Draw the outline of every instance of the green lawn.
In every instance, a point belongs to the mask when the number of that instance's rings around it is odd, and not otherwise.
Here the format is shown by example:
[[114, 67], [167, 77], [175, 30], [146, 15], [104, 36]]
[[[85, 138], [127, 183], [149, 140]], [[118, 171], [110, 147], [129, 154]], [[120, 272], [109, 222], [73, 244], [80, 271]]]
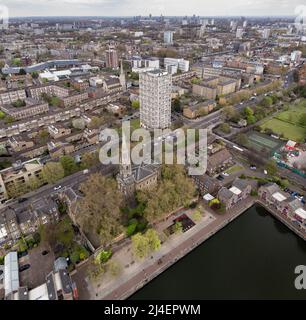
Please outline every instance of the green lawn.
[[232, 174], [239, 171], [244, 169], [243, 167], [238, 165], [235, 165], [224, 172], [227, 172], [225, 173]]
[[279, 135], [283, 134], [284, 138], [288, 139], [289, 140], [293, 140], [297, 142], [302, 142], [306, 137], [306, 128], [300, 127], [284, 121], [279, 120], [279, 119], [274, 118], [270, 120], [269, 120], [262, 125], [261, 127], [263, 130], [267, 128], [271, 129], [275, 133]]
[[279, 135], [283, 134], [283, 136], [287, 139], [293, 140], [299, 142], [303, 142], [306, 137], [306, 128], [299, 125], [299, 120], [302, 114], [306, 112], [306, 98], [299, 103], [300, 104], [289, 106], [289, 110], [282, 112], [277, 115], [272, 119], [264, 123], [261, 127], [263, 130], [267, 128], [271, 129], [275, 133]]

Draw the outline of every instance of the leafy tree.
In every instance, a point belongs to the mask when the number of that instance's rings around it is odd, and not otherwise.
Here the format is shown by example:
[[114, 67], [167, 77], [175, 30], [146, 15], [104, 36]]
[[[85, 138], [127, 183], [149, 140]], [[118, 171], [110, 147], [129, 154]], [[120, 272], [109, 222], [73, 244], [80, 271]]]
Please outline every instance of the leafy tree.
[[200, 211], [198, 210], [196, 210], [193, 214], [193, 218], [195, 222], [197, 222], [201, 220], [202, 219], [202, 215]]
[[76, 214], [76, 219], [79, 224], [85, 233], [89, 233], [94, 237], [102, 244], [107, 244], [122, 231], [121, 220], [122, 218], [120, 208], [123, 201], [123, 197], [117, 186], [115, 179], [104, 177], [101, 173], [96, 173], [89, 176], [88, 180], [80, 185], [80, 190], [85, 196], [79, 201], [79, 209]]
[[175, 112], [181, 112], [181, 104], [180, 99], [176, 98], [175, 98], [172, 103], [172, 107]]
[[227, 106], [223, 108], [222, 111], [226, 118], [226, 119], [231, 121], [238, 122], [240, 117], [240, 116], [237, 110], [232, 106]]
[[65, 176], [68, 176], [78, 171], [78, 167], [74, 160], [74, 158], [68, 155], [67, 155], [60, 158], [60, 163], [62, 166], [64, 170]]
[[229, 124], [225, 123], [222, 123], [219, 127], [220, 130], [224, 133], [229, 134], [231, 132], [231, 128]]
[[155, 191], [143, 191], [138, 193], [138, 199], [145, 204], [144, 216], [148, 221], [152, 222], [162, 218], [164, 216], [178, 208], [184, 206], [188, 206], [190, 202], [194, 197], [196, 193], [195, 187], [192, 180], [187, 175], [183, 166], [179, 165], [164, 165], [162, 168], [162, 178]]
[[103, 117], [101, 117], [93, 116], [91, 119], [90, 123], [88, 125], [89, 128], [92, 129], [96, 129], [100, 127], [108, 121]]
[[85, 168], [89, 168], [97, 165], [98, 163], [99, 165], [99, 156], [98, 152], [87, 152], [89, 153], [84, 153], [82, 156], [82, 166]]
[[256, 123], [257, 120], [255, 116], [253, 115], [249, 115], [249, 117], [248, 115], [246, 119], [248, 124], [248, 125]]
[[147, 257], [150, 251], [149, 239], [139, 233], [138, 233], [132, 237], [132, 244], [133, 252], [135, 256], [141, 259]]
[[9, 115], [6, 115], [5, 119], [5, 123], [8, 124], [10, 124], [14, 122], [15, 120], [15, 118]]
[[77, 119], [74, 119], [72, 122], [73, 129], [74, 128], [80, 130], [84, 130], [86, 125], [85, 122], [85, 120], [81, 118]]
[[61, 163], [53, 162], [49, 162], [45, 164], [42, 170], [42, 175], [45, 181], [51, 184], [55, 183], [59, 180], [63, 178], [65, 174], [63, 166], [62, 167]]
[[145, 234], [145, 236], [148, 240], [149, 244], [149, 247], [151, 251], [157, 251], [159, 250], [161, 246], [161, 242], [159, 237], [157, 231], [153, 229], [149, 229]]
[[41, 144], [46, 144], [49, 139], [50, 136], [48, 131], [46, 130], [41, 130], [38, 134], [38, 143]]
[[248, 138], [246, 134], [241, 133], [237, 135], [236, 139], [237, 143], [243, 146], [247, 145], [248, 143]]
[[110, 250], [104, 250], [100, 251], [97, 255], [95, 259], [96, 263], [100, 264], [104, 264], [105, 263], [109, 260], [112, 255], [112, 251]]
[[267, 96], [263, 98], [260, 104], [264, 107], [268, 107], [272, 106], [273, 102], [273, 99], [271, 97]]
[[131, 106], [132, 104], [132, 108], [135, 109], [139, 109], [140, 105], [140, 104], [139, 100], [133, 100]]
[[270, 160], [266, 163], [265, 168], [267, 170], [268, 174], [272, 176], [276, 174], [277, 172], [277, 166], [275, 162], [276, 161]]
[[174, 232], [177, 233], [182, 233], [183, 231], [183, 227], [181, 222], [177, 221], [174, 225]]

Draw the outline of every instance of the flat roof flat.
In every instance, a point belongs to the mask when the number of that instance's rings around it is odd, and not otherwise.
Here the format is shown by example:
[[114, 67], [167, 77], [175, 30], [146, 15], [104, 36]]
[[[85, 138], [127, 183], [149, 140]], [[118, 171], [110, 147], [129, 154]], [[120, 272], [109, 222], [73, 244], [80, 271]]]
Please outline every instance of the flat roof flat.
[[281, 202], [287, 199], [288, 198], [279, 192], [277, 192], [275, 193], [271, 196], [277, 200], [277, 201]]
[[236, 187], [234, 186], [229, 189], [232, 193], [233, 193], [237, 195], [240, 195], [242, 191]]
[[5, 256], [4, 263], [4, 281], [5, 295], [8, 295], [18, 290], [19, 286], [19, 276], [18, 259], [17, 252], [10, 252]]
[[306, 212], [303, 208], [299, 208], [295, 210], [295, 214], [302, 218], [302, 219], [306, 219]]

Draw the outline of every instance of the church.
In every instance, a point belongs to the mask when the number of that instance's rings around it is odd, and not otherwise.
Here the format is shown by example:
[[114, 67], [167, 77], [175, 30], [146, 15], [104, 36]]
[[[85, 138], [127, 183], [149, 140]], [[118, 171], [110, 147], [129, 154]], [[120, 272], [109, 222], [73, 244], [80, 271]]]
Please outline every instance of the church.
[[117, 176], [117, 181], [119, 189], [125, 196], [127, 198], [133, 197], [136, 191], [148, 190], [157, 185], [158, 180], [160, 175], [160, 166], [155, 164], [147, 164], [143, 163], [139, 165], [132, 165], [131, 164], [125, 165], [121, 165], [119, 174]]

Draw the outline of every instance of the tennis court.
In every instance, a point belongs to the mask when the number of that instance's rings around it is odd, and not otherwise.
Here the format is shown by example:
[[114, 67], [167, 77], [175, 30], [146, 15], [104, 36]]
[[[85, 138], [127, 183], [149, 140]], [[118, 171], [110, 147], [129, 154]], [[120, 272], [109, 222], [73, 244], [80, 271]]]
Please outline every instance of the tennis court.
[[264, 134], [257, 132], [253, 131], [248, 134], [248, 147], [261, 153], [268, 153], [269, 155], [273, 155], [275, 151], [276, 151], [282, 147], [285, 143], [284, 141], [276, 139]]

